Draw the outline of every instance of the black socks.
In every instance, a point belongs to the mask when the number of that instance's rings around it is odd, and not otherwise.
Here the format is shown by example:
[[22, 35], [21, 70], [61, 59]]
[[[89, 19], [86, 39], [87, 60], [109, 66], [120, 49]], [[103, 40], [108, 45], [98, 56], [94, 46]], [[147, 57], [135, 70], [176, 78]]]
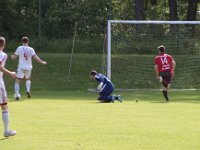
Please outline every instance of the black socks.
[[167, 91], [163, 91], [163, 94], [167, 102], [169, 101], [168, 94], [168, 92]]

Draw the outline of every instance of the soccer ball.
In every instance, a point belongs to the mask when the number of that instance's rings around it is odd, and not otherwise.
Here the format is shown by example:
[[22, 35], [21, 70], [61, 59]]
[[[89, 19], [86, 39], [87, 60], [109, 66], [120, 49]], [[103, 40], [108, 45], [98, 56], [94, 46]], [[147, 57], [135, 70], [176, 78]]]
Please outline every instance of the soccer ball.
[[14, 99], [18, 100], [22, 97], [21, 96], [20, 94], [16, 94], [15, 92], [14, 97]]

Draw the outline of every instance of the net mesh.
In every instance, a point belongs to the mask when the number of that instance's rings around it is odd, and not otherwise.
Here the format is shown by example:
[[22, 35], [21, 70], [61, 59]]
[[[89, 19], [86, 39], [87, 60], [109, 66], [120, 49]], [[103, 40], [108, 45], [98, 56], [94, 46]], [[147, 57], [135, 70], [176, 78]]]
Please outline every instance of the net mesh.
[[164, 45], [166, 48], [166, 53], [172, 55], [176, 62], [177, 66], [175, 72], [175, 77], [173, 81], [172, 88], [183, 89], [199, 88], [200, 82], [199, 75], [200, 77], [200, 43], [199, 39], [200, 35], [200, 25], [172, 24], [128, 24], [112, 23], [111, 28], [111, 35], [112, 67], [112, 79], [117, 87], [117, 88], [138, 89], [146, 89], [159, 88], [160, 85], [156, 79], [155, 73], [153, 68], [154, 66], [154, 58], [158, 53], [157, 47], [160, 45]]

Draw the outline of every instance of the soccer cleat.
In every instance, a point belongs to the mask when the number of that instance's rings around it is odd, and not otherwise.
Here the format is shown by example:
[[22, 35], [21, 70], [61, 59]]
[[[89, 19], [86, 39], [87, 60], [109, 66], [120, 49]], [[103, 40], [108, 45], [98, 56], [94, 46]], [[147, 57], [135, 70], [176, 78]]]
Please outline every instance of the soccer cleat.
[[27, 97], [30, 98], [31, 98], [31, 93], [29, 92], [25, 92], [27, 93]]
[[117, 98], [118, 101], [122, 103], [123, 101], [121, 95], [118, 95]]
[[15, 136], [17, 132], [18, 131], [14, 131], [10, 130], [9, 131], [4, 133], [4, 137], [6, 137]]
[[18, 101], [18, 100], [21, 98], [17, 97], [14, 99]]

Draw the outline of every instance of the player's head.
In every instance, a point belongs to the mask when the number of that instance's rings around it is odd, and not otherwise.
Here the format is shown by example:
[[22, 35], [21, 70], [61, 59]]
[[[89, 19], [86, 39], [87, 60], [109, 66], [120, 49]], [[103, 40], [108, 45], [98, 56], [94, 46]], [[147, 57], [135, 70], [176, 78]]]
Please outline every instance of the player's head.
[[90, 75], [90, 79], [95, 80], [95, 75], [98, 73], [94, 70], [92, 70], [89, 75]]
[[0, 37], [0, 48], [3, 50], [5, 46], [6, 42], [4, 37]]
[[28, 45], [29, 44], [29, 40], [28, 37], [22, 37], [22, 44], [24, 45]]
[[160, 54], [165, 53], [165, 49], [166, 50], [164, 45], [162, 45], [158, 47], [159, 53], [162, 53]]

